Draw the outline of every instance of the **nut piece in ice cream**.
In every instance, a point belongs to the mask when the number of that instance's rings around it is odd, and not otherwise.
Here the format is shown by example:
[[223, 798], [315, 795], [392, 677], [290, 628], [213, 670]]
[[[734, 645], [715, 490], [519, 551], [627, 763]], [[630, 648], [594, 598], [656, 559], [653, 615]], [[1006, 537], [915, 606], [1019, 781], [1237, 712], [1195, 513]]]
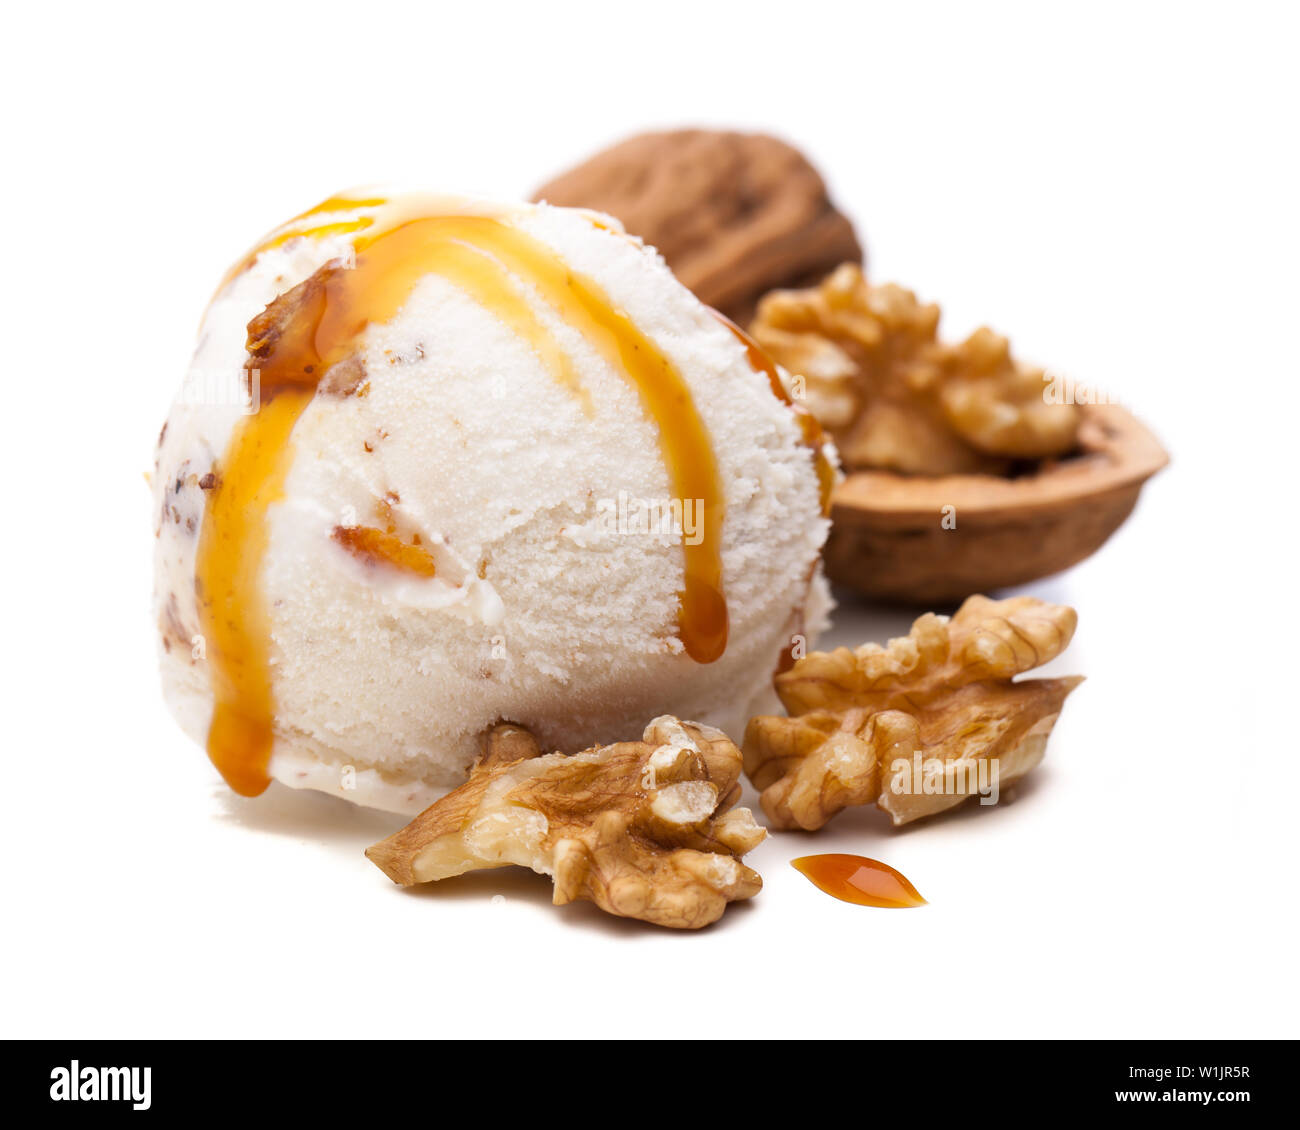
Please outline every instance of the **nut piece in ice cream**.
[[629, 231], [657, 248], [681, 281], [707, 303], [743, 325], [751, 317], [759, 297], [773, 288], [811, 285], [844, 261], [861, 262], [863, 253], [850, 221], [833, 206], [821, 176], [801, 153], [781, 140], [765, 135], [694, 129], [638, 135], [606, 150], [540, 188], [534, 198], [554, 204], [590, 208], [617, 216]]
[[1065, 455], [1074, 447], [1079, 421], [1077, 404], [1047, 402], [1044, 372], [1012, 359], [1007, 339], [983, 327], [958, 345], [938, 341], [939, 306], [920, 303], [913, 293], [895, 285], [870, 286], [856, 264], [845, 264], [815, 289], [773, 292], [762, 300], [750, 333], [777, 362], [805, 379], [809, 408], [832, 433], [847, 468], [887, 468], [908, 474], [1007, 473], [1013, 462]]
[[723, 733], [708, 727], [662, 715], [646, 727], [642, 741], [621, 742], [572, 755], [544, 754], [530, 733], [514, 724], [501, 723], [486, 734], [484, 753], [466, 784], [438, 801], [397, 834], [369, 848], [366, 855], [399, 885], [429, 882], [480, 869], [518, 864], [553, 877], [556, 906], [584, 898], [610, 913], [676, 928], [700, 928], [720, 918], [728, 902], [753, 897], [762, 886], [759, 876], [739, 860], [766, 836], [746, 808], [732, 808], [740, 794], [741, 753]]
[[972, 595], [951, 620], [929, 613], [916, 620], [910, 634], [886, 644], [808, 654], [776, 679], [777, 691], [791, 717], [756, 717], [749, 723], [744, 742], [745, 773], [761, 793], [762, 808], [777, 829], [818, 829], [844, 808], [875, 802], [900, 825], [955, 806], [977, 791], [983, 794], [1023, 776], [1042, 760], [1048, 737], [1067, 695], [1082, 681], [1079, 677], [1014, 681], [1014, 677], [1054, 658], [1068, 646], [1077, 622], [1075, 610], [1024, 596], [1000, 601]]

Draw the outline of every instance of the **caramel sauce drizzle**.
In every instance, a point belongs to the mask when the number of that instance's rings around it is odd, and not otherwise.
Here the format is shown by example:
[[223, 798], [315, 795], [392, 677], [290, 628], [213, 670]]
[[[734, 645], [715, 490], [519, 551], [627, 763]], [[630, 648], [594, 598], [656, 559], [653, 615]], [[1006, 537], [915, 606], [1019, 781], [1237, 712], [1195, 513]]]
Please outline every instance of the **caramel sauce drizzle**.
[[270, 623], [259, 585], [259, 573], [268, 541], [266, 510], [282, 497], [284, 481], [292, 461], [290, 433], [315, 391], [303, 387], [282, 389], [269, 399], [264, 388], [259, 413], [243, 417], [224, 456], [219, 485], [208, 494], [198, 543], [196, 581], [200, 622], [216, 704], [206, 743], [211, 760], [235, 793], [247, 796], [259, 795], [270, 783], [266, 771], [271, 752], [273, 707], [268, 646]]
[[264, 237], [248, 254], [229, 269], [218, 287], [218, 294], [236, 277], [249, 268], [262, 253], [280, 247], [297, 238], [319, 239], [331, 235], [359, 232], [373, 225], [376, 219], [371, 215], [363, 215], [347, 221], [334, 221], [318, 224], [313, 222], [318, 216], [365, 209], [377, 209], [388, 203], [384, 197], [357, 197], [341, 194], [329, 198], [317, 205], [299, 214]]
[[[830, 517], [833, 491], [836, 484], [836, 470], [824, 452], [825, 435], [820, 423], [809, 410], [795, 402], [786, 389], [774, 361], [752, 337], [719, 311], [710, 308], [715, 317], [733, 333], [745, 348], [748, 362], [755, 371], [767, 374], [772, 393], [793, 412], [799, 425], [804, 444], [811, 450], [820, 490], [820, 503], [823, 516]], [[794, 640], [782, 649], [774, 674], [780, 674], [791, 669], [796, 661]], [[801, 610], [797, 635], [804, 635], [803, 615]], [[806, 579], [811, 586], [816, 567], [815, 562]]]
[[815, 470], [818, 478], [823, 516], [829, 516], [836, 475], [835, 469], [824, 453], [825, 435], [819, 421], [806, 407], [795, 402], [786, 390], [774, 361], [752, 337], [719, 311], [712, 310], [713, 315], [735, 335], [745, 348], [748, 361], [752, 368], [767, 375], [773, 394], [793, 412], [799, 425], [804, 444], [812, 450]]
[[[590, 401], [573, 365], [518, 292], [510, 276], [522, 277], [630, 383], [659, 431], [659, 443], [675, 497], [700, 500], [702, 537], [697, 545], [684, 544], [684, 583], [679, 595], [678, 629], [686, 653], [698, 663], [713, 662], [726, 650], [728, 615], [722, 584], [721, 543], [723, 492], [710, 438], [683, 377], [671, 360], [590, 280], [571, 270], [551, 248], [493, 215], [417, 213], [406, 206], [385, 217], [355, 219], [355, 266], [326, 265], [303, 286], [288, 324], [260, 340], [251, 323], [248, 368], [259, 371], [260, 411], [241, 419], [222, 462], [219, 483], [208, 499], [199, 540], [196, 586], [216, 701], [207, 752], [234, 791], [254, 796], [266, 789], [273, 741], [268, 612], [257, 583], [268, 540], [267, 511], [281, 496], [292, 458], [291, 431], [329, 370], [352, 357], [367, 326], [392, 321], [421, 278], [434, 273], [450, 279], [527, 341], [552, 374], [591, 411]], [[425, 568], [393, 534], [367, 527], [339, 527], [333, 535], [351, 552]], [[339, 230], [334, 224], [310, 226], [310, 218], [333, 209], [376, 205], [376, 201], [336, 198], [312, 209], [272, 236], [245, 261], [292, 238]]]
[[860, 905], [884, 908], [909, 908], [925, 905], [926, 901], [906, 877], [885, 863], [863, 856], [848, 854], [824, 854], [795, 858], [791, 864], [822, 891], [840, 900]]

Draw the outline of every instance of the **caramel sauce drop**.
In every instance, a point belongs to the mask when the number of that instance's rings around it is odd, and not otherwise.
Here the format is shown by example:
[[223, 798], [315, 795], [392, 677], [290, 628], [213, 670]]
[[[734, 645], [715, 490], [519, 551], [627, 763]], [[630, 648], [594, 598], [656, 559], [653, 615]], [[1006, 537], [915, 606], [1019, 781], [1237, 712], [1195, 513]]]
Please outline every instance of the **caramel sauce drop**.
[[[698, 663], [713, 662], [725, 652], [729, 614], [722, 586], [721, 543], [723, 491], [708, 431], [697, 411], [687, 383], [672, 361], [590, 280], [572, 271], [553, 249], [493, 215], [412, 213], [407, 207], [353, 221], [355, 265], [326, 265], [298, 289], [288, 319], [266, 332], [257, 318], [250, 325], [247, 367], [259, 374], [260, 411], [241, 419], [221, 462], [218, 486], [209, 494], [199, 541], [196, 582], [215, 699], [207, 751], [234, 791], [253, 796], [266, 789], [273, 736], [268, 614], [258, 580], [268, 541], [267, 509], [280, 498], [292, 459], [291, 432], [327, 372], [353, 357], [366, 327], [392, 321], [421, 278], [432, 273], [448, 278], [523, 338], [590, 416], [592, 407], [574, 366], [515, 287], [511, 275], [524, 279], [632, 385], [655, 425], [674, 496], [700, 501], [702, 536], [697, 545], [683, 543], [684, 579], [679, 595], [678, 630], [685, 652]], [[334, 535], [349, 551], [421, 569], [430, 567], [398, 539], [390, 545], [383, 531], [338, 534]], [[333, 224], [309, 225], [316, 215], [341, 208], [384, 205], [383, 201], [335, 198], [311, 210], [268, 239], [244, 262], [292, 238], [342, 229]]]
[[926, 901], [907, 878], [893, 868], [877, 860], [852, 854], [825, 854], [795, 858], [791, 864], [822, 891], [840, 900], [860, 905], [885, 908], [909, 908], [925, 905]]

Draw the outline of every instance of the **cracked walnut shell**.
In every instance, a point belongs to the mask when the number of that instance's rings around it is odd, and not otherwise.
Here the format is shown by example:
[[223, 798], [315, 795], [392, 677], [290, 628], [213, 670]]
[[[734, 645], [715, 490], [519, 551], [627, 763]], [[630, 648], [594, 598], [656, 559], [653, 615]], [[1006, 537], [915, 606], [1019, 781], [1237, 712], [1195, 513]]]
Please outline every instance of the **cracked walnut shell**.
[[761, 793], [761, 804], [774, 828], [816, 830], [846, 807], [876, 803], [899, 825], [953, 807], [974, 794], [976, 781], [1003, 787], [1037, 766], [1065, 698], [1082, 680], [1078, 677], [1013, 681], [1014, 677], [1052, 659], [1067, 647], [1078, 620], [1073, 609], [1023, 596], [1001, 601], [973, 595], [951, 619], [929, 613], [916, 620], [909, 635], [878, 645], [808, 654], [776, 679], [777, 692], [791, 717], [759, 716], [750, 721], [744, 740], [744, 771]]
[[368, 849], [366, 855], [397, 883], [404, 885], [433, 881], [479, 869], [521, 865], [553, 877], [556, 906], [585, 898], [612, 914], [676, 928], [700, 928], [720, 918], [728, 902], [753, 897], [761, 887], [759, 875], [739, 860], [767, 835], [746, 808], [732, 808], [740, 794], [741, 753], [723, 733], [709, 727], [662, 715], [647, 726], [642, 740], [617, 743], [571, 755], [543, 753], [528, 730], [503, 722], [487, 733], [484, 752], [466, 784], [436, 802], [401, 831]]
[[1143, 424], [1117, 404], [1084, 406], [1076, 453], [1067, 459], [1045, 461], [1032, 473], [1009, 478], [978, 474], [918, 477], [878, 469], [848, 474], [833, 495], [833, 527], [823, 555], [828, 577], [876, 599], [932, 607], [956, 604], [969, 594], [1022, 584], [1062, 571], [1097, 551], [1133, 511], [1144, 483], [1169, 461], [1163, 447]]

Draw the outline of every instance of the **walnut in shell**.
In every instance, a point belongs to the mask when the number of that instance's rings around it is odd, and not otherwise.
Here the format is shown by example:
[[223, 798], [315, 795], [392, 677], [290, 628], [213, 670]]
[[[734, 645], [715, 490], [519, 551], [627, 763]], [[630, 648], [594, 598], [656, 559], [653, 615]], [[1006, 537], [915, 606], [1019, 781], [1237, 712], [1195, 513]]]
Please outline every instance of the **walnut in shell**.
[[732, 808], [740, 794], [741, 753], [723, 733], [706, 726], [663, 715], [649, 723], [641, 741], [623, 742], [574, 754], [543, 754], [529, 731], [503, 722], [486, 735], [485, 748], [467, 783], [438, 801], [399, 832], [367, 850], [367, 856], [397, 883], [404, 885], [434, 881], [478, 869], [520, 865], [553, 877], [556, 906], [585, 898], [609, 913], [676, 928], [700, 928], [720, 918], [728, 902], [753, 897], [761, 887], [759, 875], [739, 860], [766, 836], [746, 808]]
[[895, 285], [870, 286], [859, 267], [847, 262], [815, 289], [773, 292], [762, 299], [750, 333], [775, 360], [807, 380], [809, 407], [831, 431], [847, 468], [884, 468], [911, 474], [1005, 473], [1015, 460], [1039, 460], [1068, 453], [1074, 447], [1079, 418], [1076, 404], [1047, 402], [1044, 372], [1012, 359], [1007, 339], [984, 327], [958, 345], [938, 341], [939, 307], [920, 303], [913, 293]]
[[1019, 585], [1068, 568], [1099, 548], [1132, 511], [1143, 483], [1168, 461], [1159, 443], [1135, 418], [1117, 405], [1073, 402], [1052, 396], [1043, 371], [1012, 359], [1006, 339], [984, 328], [956, 346], [938, 341], [939, 308], [896, 286], [869, 286], [857, 266], [845, 265], [816, 289], [772, 293], [763, 299], [751, 333], [770, 354], [803, 381], [808, 407], [834, 437], [849, 474], [833, 495], [833, 529], [823, 555], [829, 578], [877, 599], [931, 606], [953, 604], [972, 593]]
[[744, 771], [761, 793], [761, 804], [774, 828], [816, 830], [846, 807], [875, 803], [900, 825], [954, 806], [973, 794], [977, 781], [1004, 787], [1038, 765], [1065, 698], [1082, 680], [1077, 677], [1013, 681], [1016, 676], [1054, 658], [1068, 645], [1077, 623], [1074, 609], [1023, 597], [999, 601], [973, 595], [951, 619], [928, 613], [916, 620], [909, 635], [878, 645], [808, 654], [776, 679], [777, 692], [791, 717], [761, 716], [751, 720], [744, 739]]
[[809, 285], [845, 261], [861, 262], [862, 251], [850, 221], [833, 206], [821, 176], [800, 152], [778, 139], [763, 135], [697, 129], [640, 134], [604, 151], [541, 187], [533, 198], [560, 205], [590, 208], [616, 216], [629, 231], [659, 249], [680, 280], [704, 301], [743, 325], [752, 315], [758, 298], [773, 288]]

